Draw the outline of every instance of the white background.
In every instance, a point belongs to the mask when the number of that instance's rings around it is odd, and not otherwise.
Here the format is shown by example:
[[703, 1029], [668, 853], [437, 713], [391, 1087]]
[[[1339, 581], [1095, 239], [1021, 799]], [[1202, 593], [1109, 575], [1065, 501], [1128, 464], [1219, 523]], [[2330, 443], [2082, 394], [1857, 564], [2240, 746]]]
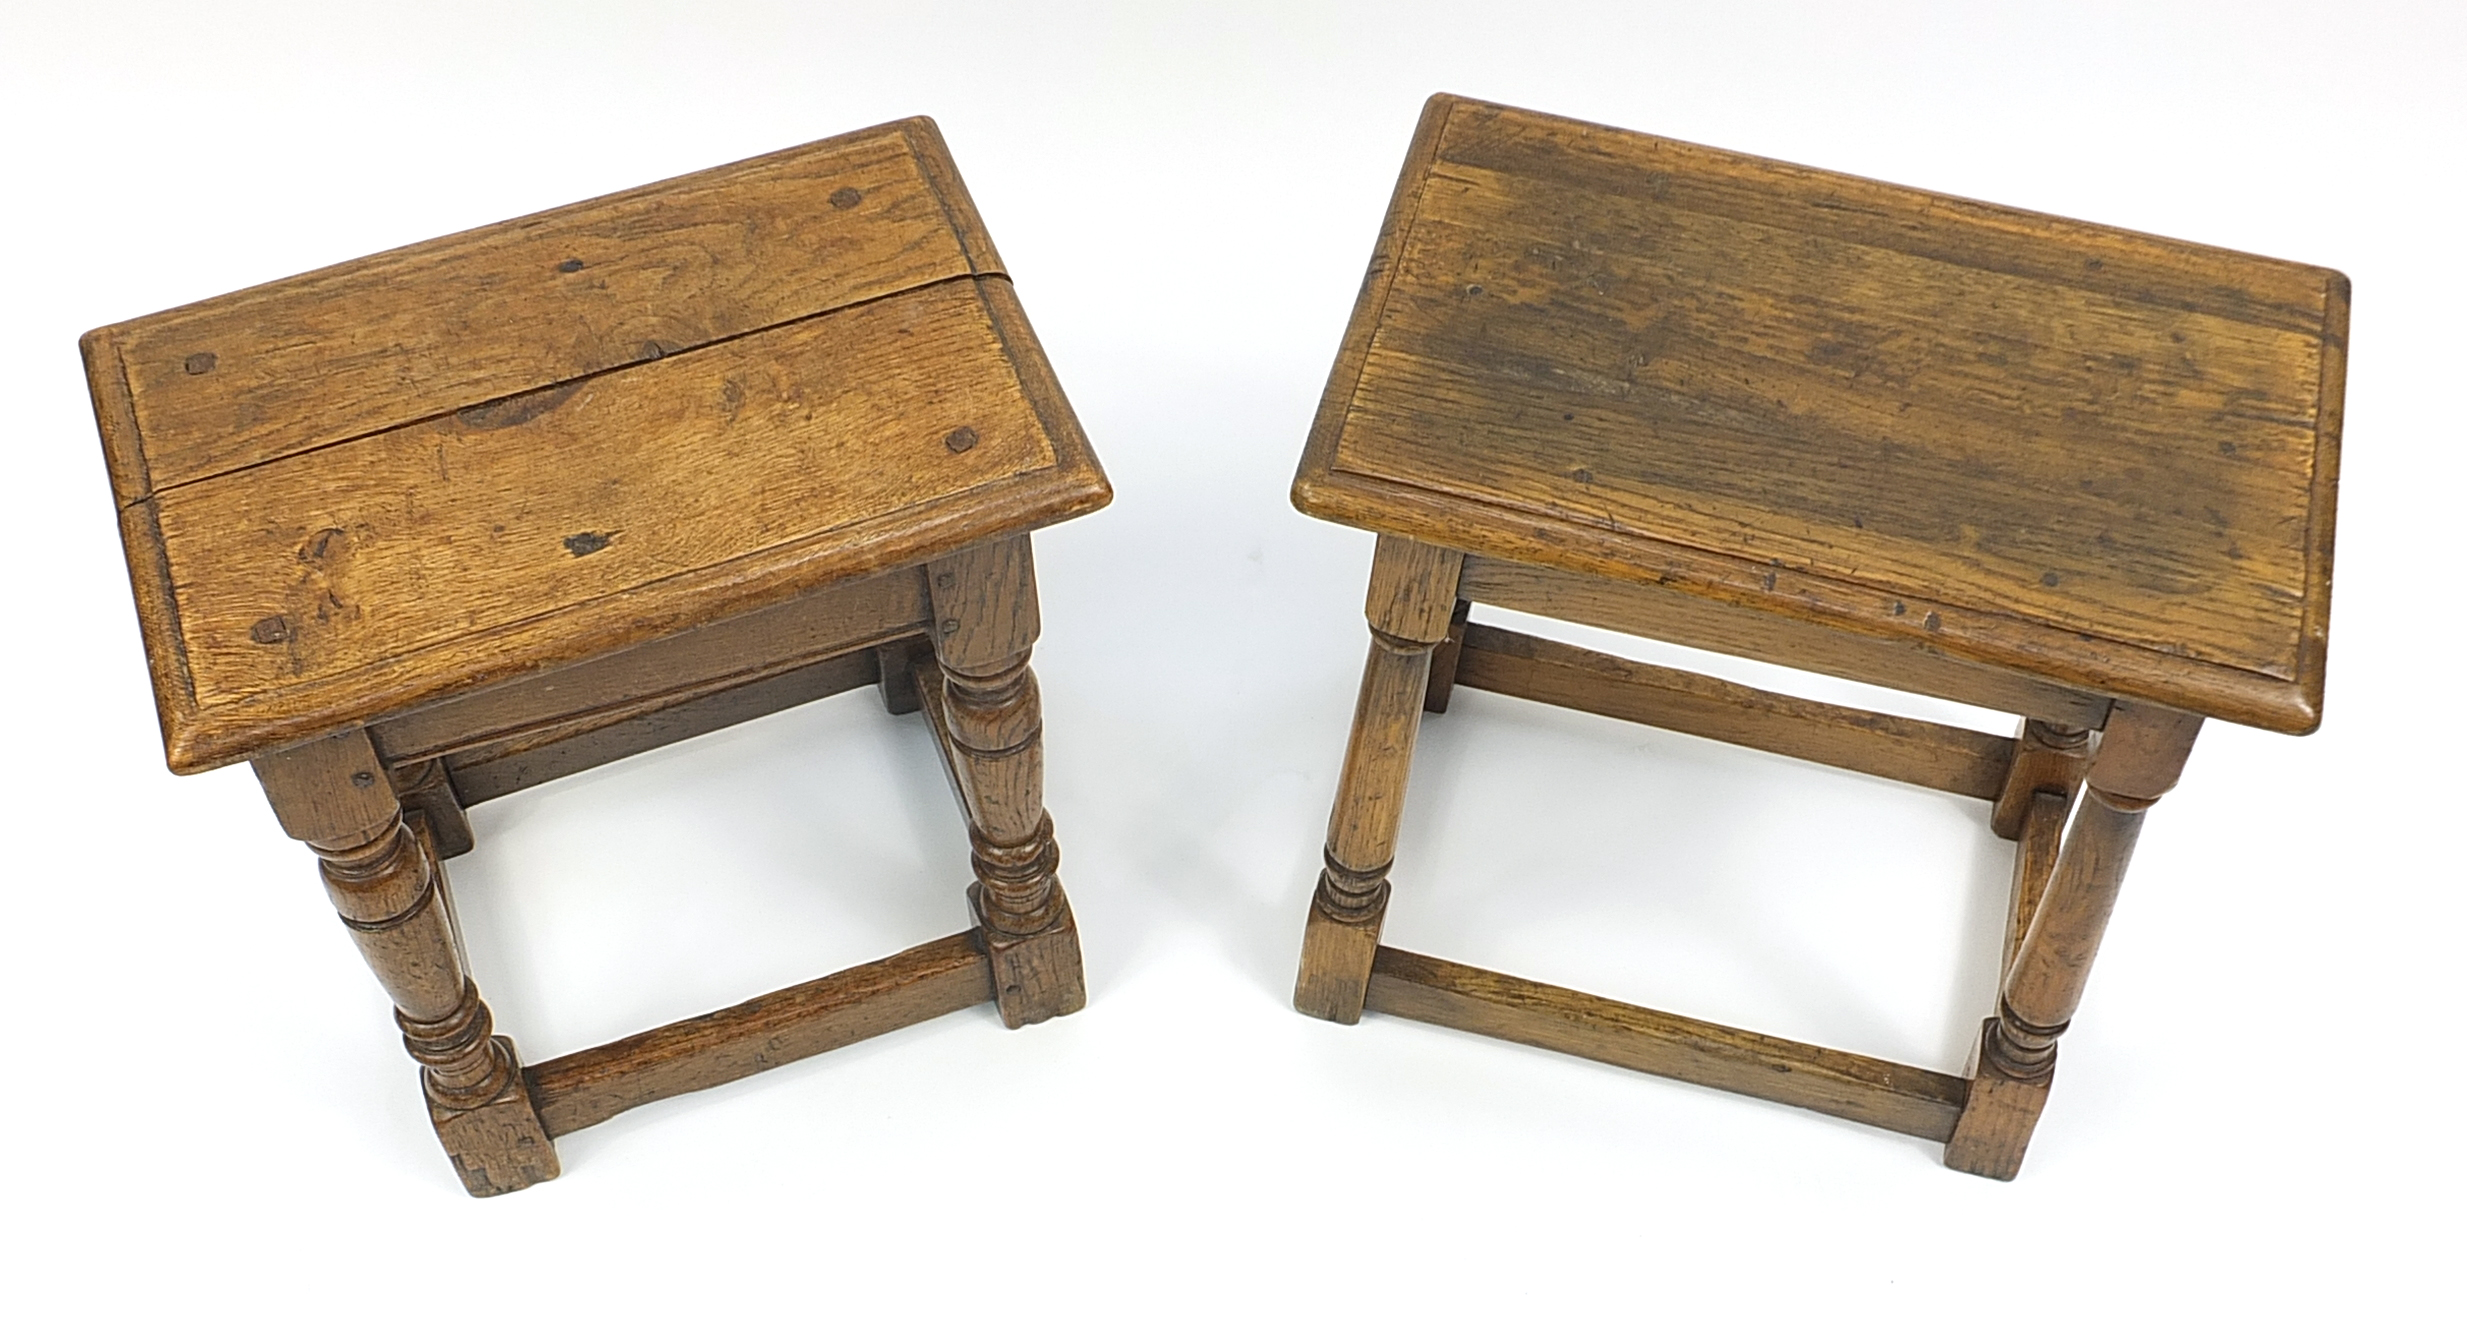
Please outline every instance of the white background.
[[[264, 1311], [882, 1309], [933, 1311], [1749, 1310], [1944, 1302], [2009, 1310], [2434, 1308], [2460, 1229], [2455, 752], [2460, 185], [2467, 35], [2454, 6], [1117, 5], [222, 7], [11, 4], [0, 27], [4, 642], [8, 710], [0, 1284], [19, 1312], [233, 1305]], [[2215, 724], [2149, 829], [2023, 1175], [2003, 1185], [1944, 1171], [1930, 1143], [1394, 1019], [1338, 1029], [1286, 1004], [1360, 655], [1368, 536], [1296, 515], [1284, 491], [1421, 100], [1443, 89], [1950, 192], [2343, 268], [2356, 287], [2328, 722], [2302, 741]], [[1087, 951], [1089, 1010], [1018, 1034], [979, 1008], [563, 1139], [564, 1178], [507, 1199], [467, 1200], [434, 1144], [383, 998], [243, 768], [182, 780], [165, 773], [74, 339], [81, 330], [342, 259], [918, 112], [937, 117], [1119, 496], [1111, 510], [1039, 536], [1052, 804]], [[1770, 1032], [1955, 1070], [1990, 999], [2009, 850], [1986, 834], [1984, 805], [1471, 692], [1424, 733], [1388, 929], [1395, 944]], [[479, 980], [505, 1030], [536, 1060], [840, 968], [964, 927], [965, 843], [922, 730], [858, 692], [475, 809], [481, 848], [453, 869]]]

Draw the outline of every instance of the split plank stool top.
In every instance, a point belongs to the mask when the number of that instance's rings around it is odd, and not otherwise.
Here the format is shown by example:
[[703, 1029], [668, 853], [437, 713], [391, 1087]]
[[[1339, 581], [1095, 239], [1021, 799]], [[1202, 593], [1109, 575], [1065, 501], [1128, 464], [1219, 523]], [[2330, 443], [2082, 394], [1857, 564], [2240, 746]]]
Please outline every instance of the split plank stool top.
[[[2016, 1175], [2145, 811], [2174, 784], [2204, 718], [2304, 734], [2320, 720], [2349, 286], [2341, 274], [1867, 181], [1443, 95], [1422, 118], [1293, 487], [1297, 508], [1379, 534], [1366, 607], [1373, 637], [1306, 932], [1295, 1002], [1304, 1013], [1351, 1024], [1368, 1008], [1797, 1105], [1945, 1143], [1948, 1166], [2001, 1179]], [[1994, 831], [2018, 842], [2001, 992], [1966, 1079], [1666, 1014], [1378, 945], [1416, 726], [1461, 684], [1837, 765], [1991, 801]], [[1477, 601], [2023, 715], [2012, 739], [1780, 696], [1468, 622]]]
[[[312, 848], [341, 919], [393, 1001], [440, 1139], [471, 1194], [517, 1190], [558, 1174], [552, 1139], [648, 1101], [699, 1089], [991, 999], [1012, 1028], [1080, 1009], [1080, 952], [1042, 799], [1041, 705], [1027, 659], [1039, 628], [1029, 532], [1103, 506], [1111, 496], [935, 127], [920, 117], [397, 250], [94, 331], [82, 339], [171, 767], [183, 773], [252, 761], [282, 827]], [[467, 974], [440, 861], [472, 846], [464, 807], [640, 751], [867, 684], [896, 712], [924, 713], [970, 827], [975, 929], [743, 1004], [524, 1068]]]

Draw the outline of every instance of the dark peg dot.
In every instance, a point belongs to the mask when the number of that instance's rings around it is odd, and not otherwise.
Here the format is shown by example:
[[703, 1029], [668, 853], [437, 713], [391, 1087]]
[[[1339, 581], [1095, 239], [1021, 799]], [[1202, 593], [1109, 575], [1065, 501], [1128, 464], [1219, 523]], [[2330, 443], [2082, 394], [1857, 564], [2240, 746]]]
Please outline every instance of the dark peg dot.
[[857, 189], [849, 187], [842, 187], [829, 194], [828, 201], [835, 208], [845, 210], [858, 205], [862, 199], [862, 193]]
[[1935, 632], [1941, 629], [1941, 619], [1938, 613], [1930, 611], [1925, 617], [1923, 623], [1924, 629], [1930, 632]]
[[612, 542], [612, 536], [608, 533], [585, 531], [564, 538], [563, 544], [572, 556], [579, 558], [602, 550]]
[[559, 262], [556, 268], [559, 272], [568, 274], [578, 272], [584, 268], [584, 263], [578, 258], [569, 258]]
[[1483, 294], [1484, 290], [1483, 286], [1479, 284], [1472, 284], [1467, 286], [1466, 293], [1470, 296], [1479, 296]]
[[1891, 611], [1894, 616], [1903, 616], [1907, 611], [1904, 603], [1898, 600], [1893, 603]]
[[288, 624], [284, 617], [278, 615], [260, 619], [252, 625], [249, 635], [252, 641], [261, 644], [279, 644], [288, 637]]
[[209, 352], [197, 352], [187, 356], [183, 362], [186, 373], [190, 375], [202, 375], [215, 369], [218, 361], [216, 354]]
[[950, 431], [945, 437], [944, 442], [947, 449], [954, 454], [967, 452], [979, 443], [979, 435], [971, 427], [963, 426]]
[[374, 785], [376, 779], [374, 774], [367, 770], [361, 770], [353, 773], [351, 780], [354, 786], [364, 789]]
[[2060, 584], [2060, 577], [2058, 573], [2052, 570], [2043, 573], [2040, 579], [2042, 585], [2048, 587], [2054, 587]]

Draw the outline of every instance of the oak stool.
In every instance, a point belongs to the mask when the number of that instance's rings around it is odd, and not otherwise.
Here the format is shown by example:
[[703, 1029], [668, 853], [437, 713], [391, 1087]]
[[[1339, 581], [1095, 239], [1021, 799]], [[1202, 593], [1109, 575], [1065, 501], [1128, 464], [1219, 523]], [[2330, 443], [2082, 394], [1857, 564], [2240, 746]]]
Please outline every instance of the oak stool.
[[[2320, 721], [2349, 285], [2335, 272], [1998, 207], [1443, 95], [1422, 116], [1292, 491], [1302, 512], [1378, 533], [1366, 607], [1372, 639], [1301, 956], [1296, 1008], [1339, 1023], [1383, 1011], [1821, 1111], [1944, 1143], [1949, 1167], [2002, 1179], [2016, 1175], [2146, 810], [2173, 785], [2205, 717], [2301, 735]], [[1709, 1024], [1379, 945], [1415, 729], [1458, 685], [1524, 697], [1989, 800], [1994, 832], [2017, 843], [2000, 993], [1965, 1078]], [[2012, 739], [1782, 696], [1468, 621], [1476, 601], [2022, 715]]]
[[[1104, 506], [1112, 496], [933, 123], [918, 117], [347, 263], [90, 332], [82, 340], [171, 768], [185, 774], [250, 761], [283, 828], [315, 851], [328, 895], [392, 1001], [438, 1136], [472, 1195], [520, 1190], [559, 1173], [552, 1139], [646, 1102], [707, 1087], [991, 999], [1012, 1028], [1081, 1008], [1081, 953], [1042, 796], [1040, 700], [1028, 663], [1039, 620], [1029, 532]], [[867, 684], [932, 729], [970, 829], [974, 929], [726, 1009], [525, 1067], [470, 981], [441, 862], [472, 847], [465, 807], [638, 752]]]

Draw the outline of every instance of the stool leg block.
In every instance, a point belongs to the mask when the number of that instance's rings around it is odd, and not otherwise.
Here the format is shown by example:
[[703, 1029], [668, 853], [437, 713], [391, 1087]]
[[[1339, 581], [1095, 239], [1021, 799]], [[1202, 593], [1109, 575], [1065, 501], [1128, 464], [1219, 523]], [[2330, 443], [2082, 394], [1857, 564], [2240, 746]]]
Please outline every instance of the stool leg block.
[[2043, 1072], [2029, 1077], [2010, 1075], [1991, 1059], [1998, 1050], [1997, 1020], [1983, 1022], [1981, 1041], [1973, 1059], [1967, 1100], [1944, 1149], [1944, 1164], [1951, 1169], [2008, 1182], [2017, 1176], [2031, 1137], [2052, 1088], [2053, 1068], [2051, 1055]]
[[1006, 933], [987, 919], [984, 884], [971, 884], [968, 895], [987, 954], [994, 985], [996, 1006], [1006, 1027], [1015, 1029], [1079, 1011], [1086, 1005], [1083, 962], [1075, 923], [1066, 897], [1057, 889], [1054, 896], [1056, 912], [1053, 921], [1042, 930], [1027, 934]]
[[509, 1039], [499, 1035], [490, 1041], [515, 1077], [501, 1093], [473, 1107], [450, 1106], [429, 1092], [427, 1102], [432, 1125], [467, 1191], [477, 1198], [517, 1191], [557, 1177], [561, 1170], [554, 1145], [521, 1078], [520, 1062]]
[[1384, 886], [1381, 908], [1366, 919], [1349, 922], [1333, 917], [1315, 898], [1308, 912], [1294, 1002], [1299, 1013], [1341, 1024], [1357, 1024], [1364, 1011], [1374, 957], [1378, 949], [1384, 906]]

